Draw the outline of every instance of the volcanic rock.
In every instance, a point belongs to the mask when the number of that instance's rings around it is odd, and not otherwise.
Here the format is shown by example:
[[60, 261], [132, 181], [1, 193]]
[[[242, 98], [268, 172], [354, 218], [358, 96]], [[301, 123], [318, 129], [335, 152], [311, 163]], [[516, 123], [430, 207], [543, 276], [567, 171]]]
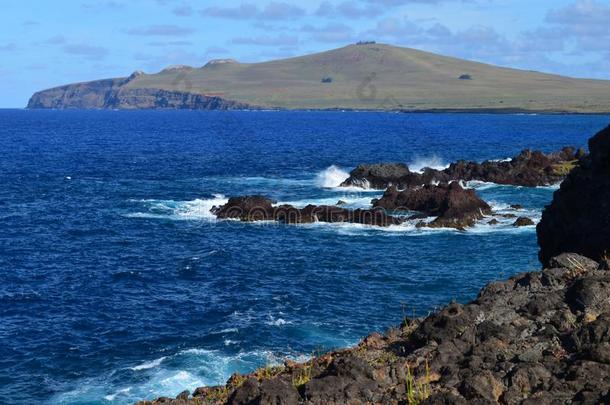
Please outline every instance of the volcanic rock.
[[519, 217], [513, 224], [514, 227], [518, 227], [531, 226], [535, 225], [534, 221], [532, 219], [525, 217]]
[[570, 173], [554, 196], [552, 204], [544, 210], [541, 221], [538, 226], [538, 242], [541, 248], [539, 256], [543, 264], [548, 265], [550, 259], [564, 252], [574, 252], [598, 261], [606, 257], [610, 250], [610, 126], [593, 137], [589, 142], [590, 156], [581, 158], [579, 167]]
[[439, 227], [449, 227], [461, 229], [473, 226], [476, 221], [492, 213], [489, 205], [479, 198], [474, 190], [462, 188], [458, 182], [453, 182], [449, 184], [445, 183], [437, 185], [427, 185], [419, 187], [413, 187], [400, 191], [394, 186], [390, 186], [381, 198], [374, 203], [374, 207], [382, 208], [391, 211], [418, 211], [429, 216], [437, 216], [435, 220], [428, 224], [422, 223], [422, 226]]
[[354, 186], [377, 189], [384, 189], [393, 184], [401, 189], [437, 182], [447, 182], [455, 180], [491, 182], [501, 184], [533, 187], [556, 184], [562, 180], [576, 165], [579, 158], [585, 152], [569, 147], [565, 147], [560, 151], [548, 154], [538, 151], [525, 150], [510, 160], [502, 161], [486, 161], [482, 163], [459, 161], [451, 164], [447, 169], [441, 170], [426, 168], [419, 172], [411, 172], [407, 165], [399, 163], [360, 165], [350, 173], [350, 177], [340, 185], [344, 187]]
[[405, 220], [387, 214], [382, 209], [374, 209], [370, 210], [360, 209], [353, 210], [335, 206], [321, 206], [309, 205], [301, 209], [288, 205], [275, 206], [276, 202], [262, 196], [231, 197], [226, 204], [220, 207], [215, 207], [210, 211], [220, 219], [238, 219], [245, 222], [266, 221], [276, 221], [288, 224], [303, 224], [319, 222], [334, 223], [353, 223], [384, 227], [401, 224]]

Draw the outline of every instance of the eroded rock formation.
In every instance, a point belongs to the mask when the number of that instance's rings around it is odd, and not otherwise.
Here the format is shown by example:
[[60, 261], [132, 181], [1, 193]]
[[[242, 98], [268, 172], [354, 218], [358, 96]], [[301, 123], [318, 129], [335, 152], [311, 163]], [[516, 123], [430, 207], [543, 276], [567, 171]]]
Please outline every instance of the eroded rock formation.
[[491, 209], [489, 205], [479, 198], [474, 190], [462, 188], [458, 182], [453, 182], [449, 184], [429, 185], [417, 187], [411, 187], [400, 191], [393, 185], [388, 188], [381, 199], [374, 201], [374, 206], [392, 211], [417, 211], [429, 216], [438, 217], [430, 223], [421, 222], [419, 226], [440, 227], [448, 227], [462, 229], [472, 226], [486, 215], [491, 215]]
[[576, 165], [578, 159], [584, 155], [584, 151], [567, 147], [558, 152], [547, 154], [537, 151], [524, 150], [518, 155], [508, 161], [486, 161], [482, 163], [459, 161], [450, 165], [447, 169], [441, 170], [426, 168], [421, 172], [411, 172], [407, 165], [399, 163], [360, 165], [350, 173], [350, 177], [340, 185], [346, 187], [353, 186], [377, 189], [384, 189], [393, 184], [401, 189], [429, 184], [433, 182], [447, 182], [456, 180], [493, 182], [493, 183], [531, 187], [555, 184], [561, 181]]
[[248, 222], [259, 221], [276, 221], [289, 224], [303, 224], [319, 222], [334, 223], [353, 223], [385, 227], [392, 225], [400, 225], [405, 219], [386, 214], [384, 210], [378, 209], [360, 209], [352, 210], [336, 206], [321, 206], [309, 205], [301, 209], [290, 205], [275, 206], [275, 201], [262, 196], [231, 197], [227, 203], [220, 207], [216, 207], [211, 211], [220, 219], [237, 219]]

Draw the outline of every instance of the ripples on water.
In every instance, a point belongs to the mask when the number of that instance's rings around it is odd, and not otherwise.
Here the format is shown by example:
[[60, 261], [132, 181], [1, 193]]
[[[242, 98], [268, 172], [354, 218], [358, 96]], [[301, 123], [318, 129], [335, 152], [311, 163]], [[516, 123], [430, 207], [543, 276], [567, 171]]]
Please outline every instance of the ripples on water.
[[[450, 300], [468, 301], [486, 282], [538, 267], [534, 227], [514, 229], [508, 220], [494, 228], [482, 222], [467, 233], [450, 230], [416, 230], [412, 223], [384, 229], [345, 224], [317, 224], [293, 226], [216, 221], [208, 210], [233, 195], [259, 193], [293, 205], [332, 204], [344, 199], [350, 208], [366, 207], [380, 191], [336, 188], [348, 171], [359, 163], [385, 161], [408, 162], [414, 170], [427, 165], [441, 166], [458, 159], [482, 160], [509, 157], [528, 147], [551, 151], [568, 144], [583, 146], [590, 135], [607, 124], [608, 116], [526, 116], [328, 113], [0, 111], [0, 171], [3, 181], [0, 202], [0, 397], [23, 403], [131, 403], [137, 399], [176, 394], [185, 389], [225, 382], [231, 373], [281, 361], [285, 356], [302, 359], [314, 352], [353, 344], [367, 333], [397, 324], [404, 314], [423, 315]], [[512, 212], [509, 204], [523, 204], [523, 214], [539, 220], [542, 207], [550, 201], [554, 188], [523, 188], [474, 183], [473, 187], [499, 211]]]

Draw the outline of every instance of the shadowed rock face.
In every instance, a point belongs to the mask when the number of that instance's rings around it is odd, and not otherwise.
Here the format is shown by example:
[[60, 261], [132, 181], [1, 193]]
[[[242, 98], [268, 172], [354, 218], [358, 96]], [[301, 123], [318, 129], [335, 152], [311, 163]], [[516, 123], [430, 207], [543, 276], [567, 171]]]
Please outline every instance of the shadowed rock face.
[[489, 205], [479, 198], [474, 190], [462, 188], [457, 181], [450, 184], [428, 185], [420, 187], [412, 187], [400, 192], [395, 186], [391, 186], [387, 189], [382, 198], [374, 202], [374, 206], [394, 211], [407, 210], [418, 211], [428, 216], [437, 216], [435, 220], [424, 226], [435, 227], [449, 227], [461, 229], [473, 226], [477, 220], [482, 219], [484, 215], [491, 215], [491, 209]]
[[112, 79], [64, 86], [36, 93], [30, 99], [27, 108], [34, 109], [54, 108], [59, 109], [77, 108], [82, 109], [191, 109], [212, 110], [257, 109], [247, 104], [204, 95], [178, 91], [170, 91], [150, 88], [142, 89], [124, 87], [140, 75], [136, 73], [127, 78]]
[[481, 163], [461, 161], [451, 164], [448, 168], [441, 171], [429, 168], [424, 169], [421, 173], [411, 172], [406, 165], [399, 163], [360, 165], [350, 173], [350, 177], [340, 185], [346, 187], [350, 186], [367, 187], [375, 189], [385, 189], [390, 185], [394, 185], [401, 189], [411, 187], [419, 186], [433, 182], [447, 182], [455, 180], [472, 181], [472, 180], [530, 187], [555, 184], [562, 180], [575, 165], [578, 158], [584, 155], [584, 151], [567, 147], [558, 152], [547, 154], [537, 151], [525, 150], [509, 161], [488, 161]]
[[580, 167], [571, 172], [554, 195], [552, 204], [545, 209], [541, 221], [538, 226], [538, 242], [540, 246], [540, 260], [547, 265], [550, 258], [564, 251], [575, 252], [597, 260], [610, 254], [610, 126], [589, 140], [590, 157], [580, 159]]
[[334, 206], [321, 206], [309, 205], [301, 209], [288, 205], [274, 206], [275, 202], [262, 196], [245, 196], [243, 197], [232, 197], [224, 206], [212, 208], [212, 213], [221, 219], [237, 219], [248, 222], [259, 221], [276, 221], [289, 224], [302, 224], [318, 222], [335, 223], [353, 223], [385, 227], [392, 225], [398, 225], [405, 220], [388, 215], [381, 209], [366, 210], [360, 209], [352, 210]]

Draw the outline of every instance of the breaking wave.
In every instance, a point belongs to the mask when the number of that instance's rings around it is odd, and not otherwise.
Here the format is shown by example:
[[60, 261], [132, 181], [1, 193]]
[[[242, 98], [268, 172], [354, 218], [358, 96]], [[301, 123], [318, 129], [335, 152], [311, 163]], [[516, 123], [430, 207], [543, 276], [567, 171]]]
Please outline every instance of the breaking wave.
[[190, 201], [160, 200], [133, 200], [131, 201], [145, 205], [146, 211], [126, 214], [125, 216], [129, 218], [162, 219], [179, 220], [206, 220], [211, 221], [217, 218], [210, 212], [214, 206], [218, 206], [226, 204], [228, 200], [223, 194], [216, 194], [210, 199], [198, 199]]
[[424, 168], [431, 168], [437, 170], [444, 170], [450, 166], [439, 157], [435, 155], [433, 155], [429, 157], [420, 157], [416, 158], [413, 162], [408, 165], [409, 169], [413, 172], [422, 172]]
[[334, 165], [332, 165], [326, 169], [316, 175], [316, 186], [324, 188], [334, 188], [339, 187], [341, 183], [349, 177], [349, 173]]

